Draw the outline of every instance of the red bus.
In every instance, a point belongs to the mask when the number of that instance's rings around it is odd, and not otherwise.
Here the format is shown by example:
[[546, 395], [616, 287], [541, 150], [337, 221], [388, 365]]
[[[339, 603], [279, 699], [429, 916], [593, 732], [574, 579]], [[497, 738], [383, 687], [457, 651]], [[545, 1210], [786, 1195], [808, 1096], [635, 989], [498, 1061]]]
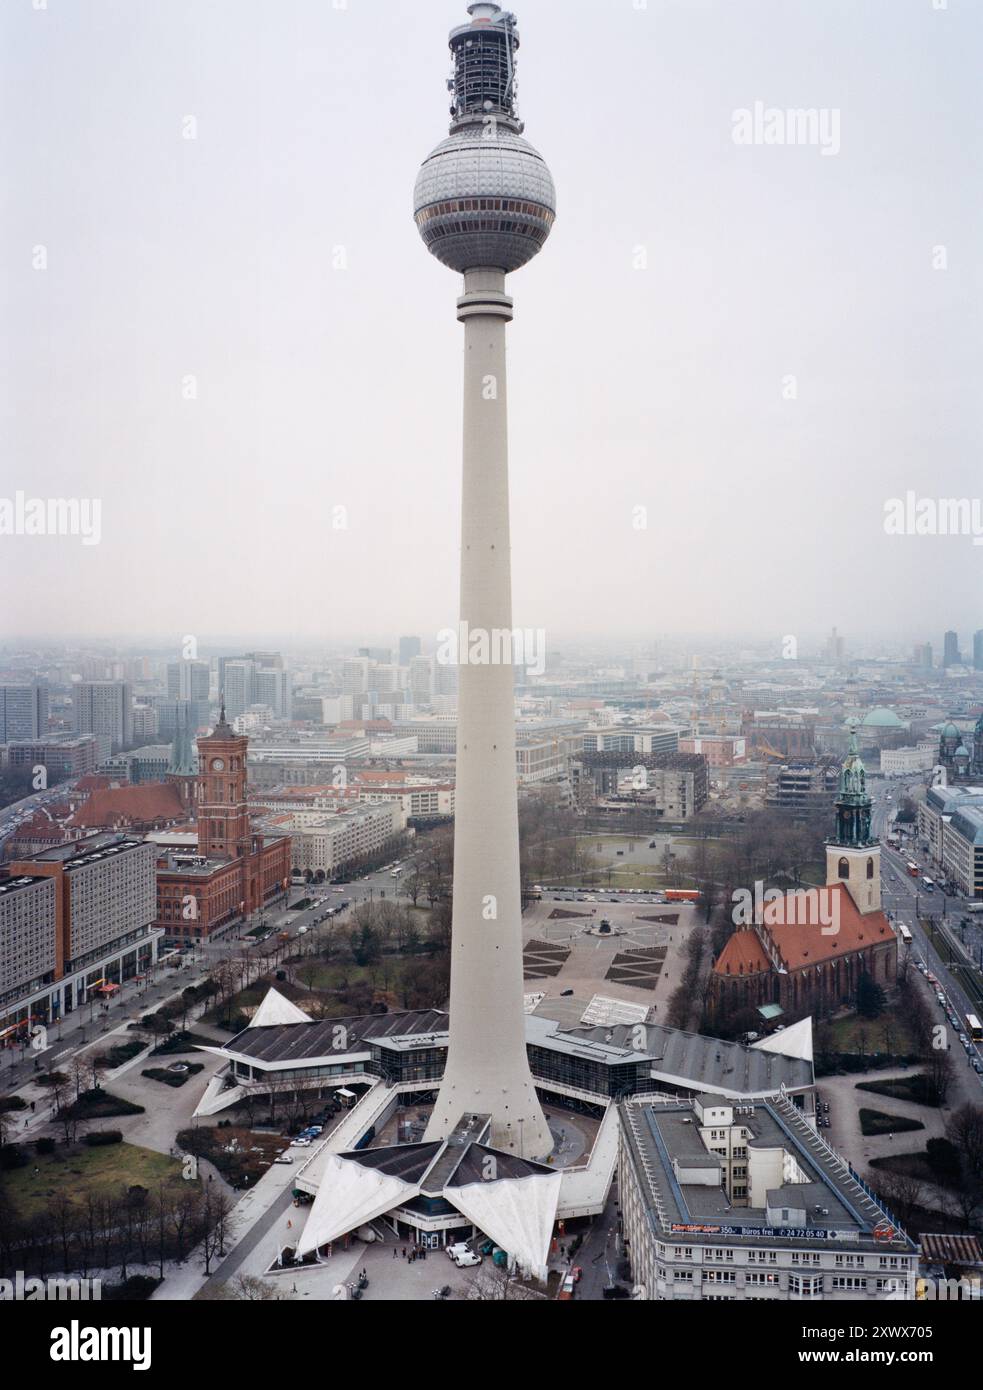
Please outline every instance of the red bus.
[[700, 900], [701, 894], [699, 890], [666, 889], [664, 895], [667, 902], [696, 902]]
[[914, 877], [918, 877], [920, 872], [918, 866], [912, 861], [908, 861], [907, 866], [907, 870], [910, 876]]

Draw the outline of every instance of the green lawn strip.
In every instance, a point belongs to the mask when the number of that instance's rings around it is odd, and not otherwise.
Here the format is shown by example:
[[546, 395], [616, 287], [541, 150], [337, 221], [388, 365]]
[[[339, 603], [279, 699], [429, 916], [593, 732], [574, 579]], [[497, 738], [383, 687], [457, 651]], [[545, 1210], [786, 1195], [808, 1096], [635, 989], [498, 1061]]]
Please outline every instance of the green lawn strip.
[[26, 1166], [2, 1173], [5, 1194], [16, 1214], [28, 1218], [42, 1212], [51, 1201], [64, 1195], [74, 1203], [82, 1204], [88, 1193], [104, 1194], [138, 1185], [154, 1191], [162, 1181], [175, 1186], [183, 1181], [182, 1161], [149, 1149], [126, 1142], [100, 1148], [80, 1148], [67, 1150], [60, 1143], [52, 1155], [31, 1155]]
[[905, 1076], [856, 1084], [856, 1089], [937, 1109], [937, 1099], [933, 1097], [930, 1080], [923, 1072]]
[[861, 1107], [858, 1112], [863, 1136], [882, 1136], [887, 1134], [924, 1129], [923, 1123], [919, 1120]]

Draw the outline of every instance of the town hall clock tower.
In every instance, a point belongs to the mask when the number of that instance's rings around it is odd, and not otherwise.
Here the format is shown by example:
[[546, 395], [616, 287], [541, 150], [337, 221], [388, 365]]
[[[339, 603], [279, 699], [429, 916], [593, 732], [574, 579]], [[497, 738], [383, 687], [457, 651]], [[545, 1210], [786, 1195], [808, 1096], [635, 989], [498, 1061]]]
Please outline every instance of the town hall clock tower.
[[218, 723], [210, 735], [198, 739], [198, 802], [197, 806], [198, 850], [202, 856], [235, 859], [249, 855], [252, 837], [246, 792], [247, 779], [246, 760], [248, 737], [237, 734], [227, 722], [223, 705]]

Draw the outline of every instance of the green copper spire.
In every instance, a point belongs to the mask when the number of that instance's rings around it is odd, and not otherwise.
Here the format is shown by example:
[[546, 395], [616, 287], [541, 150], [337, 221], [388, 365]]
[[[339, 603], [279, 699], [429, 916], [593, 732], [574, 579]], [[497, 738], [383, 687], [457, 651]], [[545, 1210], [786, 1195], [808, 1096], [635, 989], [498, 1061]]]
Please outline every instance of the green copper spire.
[[876, 840], [871, 834], [871, 801], [866, 788], [866, 770], [860, 756], [856, 725], [852, 723], [847, 757], [841, 769], [836, 802], [836, 835], [829, 843], [846, 847], [862, 848], [875, 844]]
[[172, 743], [168, 772], [174, 775], [195, 776], [198, 770], [198, 766], [190, 720], [190, 702], [179, 702], [176, 711], [175, 734]]

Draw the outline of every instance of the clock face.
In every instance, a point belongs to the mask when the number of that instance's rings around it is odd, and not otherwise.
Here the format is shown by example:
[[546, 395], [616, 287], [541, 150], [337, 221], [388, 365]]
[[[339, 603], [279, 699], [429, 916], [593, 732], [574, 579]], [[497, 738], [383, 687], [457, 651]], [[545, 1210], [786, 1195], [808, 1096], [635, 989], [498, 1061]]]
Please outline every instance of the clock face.
[[224, 770], [225, 766], [225, 761], [221, 758], [214, 758], [211, 763], [211, 769], [216, 772], [220, 772]]

